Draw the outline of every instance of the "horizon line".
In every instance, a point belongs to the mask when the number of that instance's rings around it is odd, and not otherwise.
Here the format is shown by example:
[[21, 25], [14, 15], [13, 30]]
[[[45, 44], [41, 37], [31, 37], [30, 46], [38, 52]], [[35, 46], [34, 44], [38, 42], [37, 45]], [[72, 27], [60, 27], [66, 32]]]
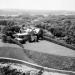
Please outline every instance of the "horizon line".
[[38, 9], [18, 9], [14, 8], [16, 9], [12, 8], [8, 9], [10, 8], [2, 8], [4, 9], [0, 9], [0, 10], [7, 11], [16, 11], [14, 10], [23, 11], [54, 11], [59, 12], [57, 11], [68, 12], [75, 12], [75, 10], [50, 10]]

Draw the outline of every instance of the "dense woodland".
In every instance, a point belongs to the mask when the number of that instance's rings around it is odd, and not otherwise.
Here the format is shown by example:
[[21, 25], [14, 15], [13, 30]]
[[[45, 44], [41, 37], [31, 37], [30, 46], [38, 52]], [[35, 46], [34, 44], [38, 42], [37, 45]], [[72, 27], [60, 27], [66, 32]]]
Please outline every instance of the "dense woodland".
[[18, 28], [22, 26], [23, 25], [27, 25], [25, 26], [32, 25], [40, 28], [44, 28], [42, 29], [47, 30], [48, 33], [52, 33], [50, 34], [48, 34], [46, 35], [53, 36], [52, 39], [56, 39], [57, 41], [57, 38], [60, 43], [61, 41], [66, 44], [69, 44], [74, 45], [75, 43], [75, 15], [49, 15], [45, 17], [46, 16], [40, 15], [33, 15], [35, 16], [27, 15], [18, 15], [20, 16], [13, 17], [9, 16], [9, 17], [2, 16], [4, 17], [0, 16], [0, 29], [1, 33], [2, 33], [6, 32], [7, 34], [7, 31], [11, 33], [13, 33], [12, 29], [13, 30], [20, 29]]
[[47, 17], [40, 22], [40, 24], [37, 24], [37, 27], [42, 27], [42, 28], [47, 30], [52, 33], [52, 34], [55, 38], [55, 39], [59, 38], [59, 41], [62, 40], [66, 42], [64, 43], [73, 44], [75, 43], [75, 37], [74, 39], [75, 35], [75, 16], [71, 15], [67, 16], [62, 15], [56, 16], [51, 16], [51, 15]]

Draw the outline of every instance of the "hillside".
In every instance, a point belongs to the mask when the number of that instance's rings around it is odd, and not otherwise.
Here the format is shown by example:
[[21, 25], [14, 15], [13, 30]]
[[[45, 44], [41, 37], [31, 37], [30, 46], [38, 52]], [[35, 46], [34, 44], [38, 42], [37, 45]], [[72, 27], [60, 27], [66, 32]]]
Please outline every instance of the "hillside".
[[33, 60], [32, 60], [29, 58], [27, 56], [24, 52], [22, 48], [10, 47], [0, 47], [0, 57], [6, 57], [18, 59], [26, 61], [33, 63], [34, 63]]

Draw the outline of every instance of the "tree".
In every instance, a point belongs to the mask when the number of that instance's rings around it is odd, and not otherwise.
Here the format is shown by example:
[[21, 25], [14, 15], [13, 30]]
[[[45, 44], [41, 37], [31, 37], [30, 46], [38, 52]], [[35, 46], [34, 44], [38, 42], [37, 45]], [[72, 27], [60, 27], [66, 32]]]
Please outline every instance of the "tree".
[[13, 39], [14, 38], [13, 34], [16, 34], [14, 33], [19, 32], [20, 28], [21, 27], [15, 26], [5, 26], [2, 32], [4, 35], [1, 37], [3, 37], [3, 41], [6, 41], [7, 39], [7, 37], [11, 36], [9, 37]]
[[11, 36], [11, 35], [16, 33], [20, 31], [20, 27], [18, 26], [5, 26], [2, 32], [4, 32], [2, 33], [8, 35], [6, 36]]
[[65, 33], [64, 33], [62, 28], [51, 28], [50, 30], [53, 35], [57, 37], [64, 37], [65, 35]]

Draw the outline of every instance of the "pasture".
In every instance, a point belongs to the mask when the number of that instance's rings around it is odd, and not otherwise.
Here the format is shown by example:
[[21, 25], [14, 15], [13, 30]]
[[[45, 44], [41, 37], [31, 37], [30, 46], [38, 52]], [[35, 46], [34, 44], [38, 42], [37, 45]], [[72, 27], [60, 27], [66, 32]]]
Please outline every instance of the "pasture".
[[64, 70], [75, 71], [75, 66], [74, 68], [75, 64], [74, 66], [75, 60], [75, 51], [71, 49], [64, 47], [48, 41], [42, 40], [38, 42], [31, 42], [33, 43], [26, 42], [26, 44], [23, 44], [24, 48], [23, 50], [22, 48], [15, 44], [4, 43], [0, 41], [0, 45], [1, 43], [0, 48], [0, 57], [6, 57], [18, 59], [30, 62], [31, 63], [35, 63], [40, 65], [43, 66], [51, 68]]
[[6, 57], [18, 59], [26, 61], [33, 63], [34, 63], [31, 59], [30, 60], [24, 52], [22, 48], [15, 44], [5, 43], [3, 43], [0, 39], [0, 57]]
[[75, 51], [73, 50], [60, 45], [58, 45], [54, 43], [44, 40], [42, 41], [32, 43], [28, 43], [27, 41], [27, 43], [23, 45], [25, 49], [39, 52], [51, 54], [56, 55], [62, 56], [75, 57]]

